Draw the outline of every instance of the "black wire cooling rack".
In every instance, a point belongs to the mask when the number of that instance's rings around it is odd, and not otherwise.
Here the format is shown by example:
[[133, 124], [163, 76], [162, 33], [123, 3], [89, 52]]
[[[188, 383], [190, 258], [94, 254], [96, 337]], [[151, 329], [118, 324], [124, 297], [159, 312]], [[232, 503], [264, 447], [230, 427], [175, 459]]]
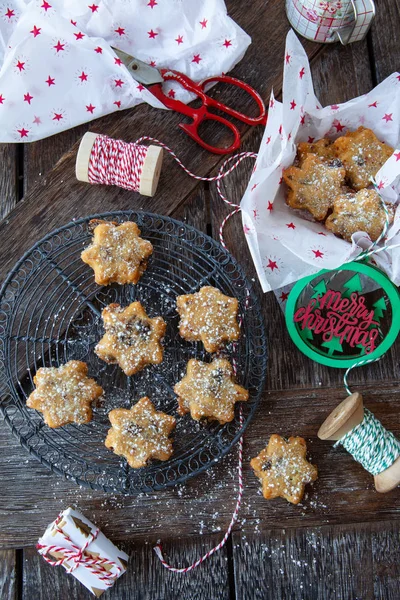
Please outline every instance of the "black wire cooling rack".
[[[24, 448], [54, 472], [81, 485], [110, 492], [133, 494], [164, 488], [182, 482], [206, 469], [230, 450], [250, 421], [259, 402], [265, 380], [267, 356], [264, 326], [250, 285], [238, 263], [214, 240], [184, 223], [159, 215], [130, 211], [119, 211], [80, 219], [56, 230], [35, 244], [18, 262], [7, 278], [0, 293], [0, 407], [6, 421]], [[238, 406], [234, 421], [223, 426], [217, 423], [199, 424], [187, 416], [178, 419], [174, 437], [174, 453], [170, 460], [136, 470], [129, 468], [128, 463], [105, 448], [104, 443], [110, 424], [106, 414], [114, 407], [131, 407], [133, 402], [146, 395], [153, 401], [157, 409], [176, 416], [176, 400], [172, 387], [182, 377], [189, 359], [211, 360], [200, 343], [188, 343], [178, 335], [178, 316], [175, 309], [176, 295], [196, 292], [203, 285], [213, 285], [226, 294], [239, 298], [242, 331], [239, 343], [227, 347], [227, 354], [236, 360], [238, 368], [237, 380], [250, 391], [249, 402], [242, 403], [244, 424], [240, 427]], [[125, 305], [140, 299], [150, 317], [161, 315], [167, 323], [163, 363], [146, 368], [132, 377], [126, 377], [117, 365], [107, 365], [94, 354], [93, 349], [103, 333], [100, 315], [102, 308], [113, 301]], [[89, 373], [105, 390], [104, 401], [95, 408], [92, 421], [84, 425], [71, 424], [52, 430], [44, 424], [41, 414], [26, 407], [26, 399], [34, 388], [33, 376], [40, 367], [58, 366], [72, 359], [85, 361], [89, 366]], [[132, 220], [138, 224], [144, 238], [151, 241], [155, 249], [146, 271], [137, 285], [98, 287], [94, 281], [93, 271], [79, 259], [81, 252], [92, 240], [87, 224], [92, 217], [120, 222]]]

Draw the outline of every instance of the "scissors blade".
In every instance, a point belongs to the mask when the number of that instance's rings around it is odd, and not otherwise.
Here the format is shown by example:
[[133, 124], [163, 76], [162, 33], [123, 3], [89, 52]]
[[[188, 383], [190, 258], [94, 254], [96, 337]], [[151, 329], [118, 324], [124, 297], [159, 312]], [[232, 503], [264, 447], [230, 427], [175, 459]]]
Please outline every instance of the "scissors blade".
[[158, 82], [162, 83], [163, 79], [157, 68], [151, 66], [112, 46], [112, 50], [113, 50], [127, 68], [136, 81], [146, 85], [150, 85]]

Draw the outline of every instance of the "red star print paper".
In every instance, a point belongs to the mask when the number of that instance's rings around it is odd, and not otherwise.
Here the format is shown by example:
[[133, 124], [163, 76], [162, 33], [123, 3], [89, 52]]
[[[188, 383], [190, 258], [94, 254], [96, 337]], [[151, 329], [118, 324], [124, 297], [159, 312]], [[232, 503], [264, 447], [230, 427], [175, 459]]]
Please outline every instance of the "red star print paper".
[[[108, 113], [133, 107], [142, 102], [147, 102], [156, 108], [165, 108], [146, 88], [135, 81], [112, 50], [113, 46], [154, 66], [171, 68], [186, 74], [196, 81], [215, 75], [229, 72], [242, 57], [251, 41], [249, 36], [229, 17], [223, 0], [188, 0], [178, 2], [169, 0], [116, 0], [112, 3], [100, 2], [73, 2], [66, 0], [36, 0], [30, 3], [19, 0], [0, 0], [0, 142], [29, 142], [46, 137]], [[189, 93], [176, 83], [168, 82], [165, 86], [166, 93], [186, 103], [192, 99]]]
[[373, 243], [366, 233], [360, 231], [353, 234], [351, 243], [336, 236], [321, 223], [305, 219], [299, 211], [295, 211], [286, 204], [286, 192], [282, 177], [283, 170], [293, 164], [296, 153], [296, 145], [300, 142], [312, 142], [327, 137], [334, 140], [350, 131], [355, 131], [360, 125], [373, 130], [378, 139], [390, 145], [395, 150], [376, 175], [376, 187], [384, 201], [397, 206], [394, 220], [387, 230], [386, 243], [394, 248], [374, 255], [374, 259], [396, 284], [400, 283], [400, 74], [394, 73], [367, 94], [343, 104], [337, 104], [336, 90], [332, 84], [332, 101], [324, 108], [315, 96], [308, 59], [302, 45], [292, 30], [287, 36], [285, 51], [282, 58], [284, 69], [283, 103], [277, 101], [271, 93], [268, 120], [260, 147], [256, 164], [241, 203], [244, 233], [249, 246], [263, 291], [278, 290], [277, 296], [280, 302], [284, 302], [284, 297], [280, 298], [281, 288], [323, 269], [333, 269], [356, 257]]

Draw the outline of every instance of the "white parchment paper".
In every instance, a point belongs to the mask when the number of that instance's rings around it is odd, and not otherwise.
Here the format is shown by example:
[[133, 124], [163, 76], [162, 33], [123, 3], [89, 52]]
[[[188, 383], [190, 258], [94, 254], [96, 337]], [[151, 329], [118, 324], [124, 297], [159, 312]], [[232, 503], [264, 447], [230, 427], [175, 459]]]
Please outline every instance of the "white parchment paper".
[[[229, 17], [223, 0], [46, 0], [8, 0], [4, 3], [0, 1], [0, 142], [28, 142], [43, 138], [109, 113], [132, 107], [142, 102], [163, 108], [147, 89], [134, 80], [112, 51], [111, 46], [118, 48], [153, 66], [170, 68], [183, 72], [196, 81], [230, 71], [241, 58], [251, 41], [250, 37]], [[164, 91], [187, 103], [192, 97], [177, 84], [168, 82]]]
[[[372, 129], [380, 140], [392, 146], [396, 150], [377, 174], [376, 179], [382, 199], [398, 205], [400, 197], [400, 74], [394, 73], [367, 94], [343, 104], [322, 107], [314, 93], [309, 63], [305, 51], [292, 30], [287, 35], [284, 66], [283, 103], [277, 102], [271, 93], [268, 121], [258, 154], [256, 166], [241, 202], [243, 227], [262, 287], [265, 292], [283, 287], [324, 268], [331, 269], [351, 260], [371, 244], [371, 240], [362, 232], [354, 233], [352, 244], [338, 238], [320, 223], [311, 222], [300, 216], [285, 204], [285, 191], [282, 182], [282, 171], [293, 163], [296, 153], [296, 144], [303, 141], [311, 141], [326, 137], [334, 139], [362, 125]], [[387, 273], [394, 283], [400, 285], [400, 247], [373, 255], [377, 265]], [[394, 221], [381, 245], [400, 243], [400, 206], [397, 207]]]

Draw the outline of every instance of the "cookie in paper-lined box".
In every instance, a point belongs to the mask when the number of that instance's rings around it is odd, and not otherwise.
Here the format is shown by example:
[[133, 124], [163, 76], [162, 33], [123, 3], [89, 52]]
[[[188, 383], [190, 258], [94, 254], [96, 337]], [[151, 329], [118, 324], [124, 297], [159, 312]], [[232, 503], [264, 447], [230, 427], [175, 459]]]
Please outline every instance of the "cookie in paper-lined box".
[[350, 186], [357, 191], [368, 187], [371, 183], [371, 178], [374, 178], [383, 165], [393, 153], [393, 148], [384, 142], [380, 142], [375, 134], [371, 129], [361, 126], [355, 131], [349, 131], [343, 136], [336, 139], [333, 144], [334, 153], [341, 161], [346, 171], [346, 177]]
[[316, 221], [323, 221], [327, 229], [351, 243], [353, 234], [359, 231], [365, 232], [373, 242], [383, 233], [387, 217], [392, 224], [394, 212], [390, 206], [383, 208], [383, 201], [375, 190], [366, 188], [371, 185], [371, 180], [393, 152], [393, 148], [379, 141], [372, 130], [360, 126], [356, 131], [347, 133], [333, 141], [323, 138], [313, 143], [300, 143], [297, 147], [296, 161], [300, 166], [292, 166], [283, 170], [283, 179], [288, 188], [286, 202], [291, 208], [307, 210]]
[[318, 221], [323, 221], [333, 207], [334, 200], [340, 193], [345, 183], [345, 170], [340, 162], [331, 161], [326, 163], [314, 154], [308, 154], [304, 159], [300, 167], [292, 166], [284, 170], [283, 174], [283, 178], [288, 188], [287, 199], [287, 204], [293, 208], [297, 209], [306, 210]]
[[[257, 157], [257, 161], [241, 203], [244, 232], [263, 291], [275, 290], [291, 284], [322, 269], [335, 269], [344, 263], [355, 259], [374, 242], [363, 230], [335, 234], [322, 224], [333, 210], [335, 198], [328, 198], [330, 206], [324, 216], [325, 207], [319, 212], [315, 196], [320, 196], [318, 186], [306, 193], [315, 216], [305, 211], [293, 210], [287, 203], [288, 188], [283, 180], [285, 169], [302, 168], [309, 157], [326, 165], [338, 160], [337, 167], [346, 170], [345, 181], [337, 195], [356, 193], [360, 182], [372, 189], [371, 175], [375, 177], [376, 190], [387, 207], [395, 209], [395, 217], [378, 243], [378, 251], [385, 246], [390, 247], [376, 256], [377, 262], [395, 284], [400, 285], [400, 265], [395, 256], [400, 228], [400, 114], [397, 108], [400, 104], [399, 73], [393, 73], [368, 93], [340, 104], [333, 104], [337, 90], [326, 91], [332, 98], [331, 103], [323, 107], [315, 95], [307, 54], [294, 33], [290, 31], [287, 36], [283, 63], [284, 67], [283, 102], [277, 101], [271, 93], [268, 119]], [[298, 197], [290, 204], [300, 204]]]
[[[376, 241], [383, 231], [386, 221], [386, 213], [381, 199], [376, 191], [372, 189], [362, 189], [356, 193], [349, 191], [337, 196], [333, 205], [333, 211], [326, 220], [325, 227], [341, 237], [351, 243], [353, 234], [358, 231], [366, 232], [372, 241]], [[390, 225], [393, 221], [394, 209], [389, 205], [386, 208]]]
[[38, 540], [37, 547], [38, 551], [48, 563], [54, 566], [61, 565], [87, 588], [96, 597], [102, 596], [103, 592], [113, 586], [115, 582], [126, 570], [129, 558], [127, 554], [118, 548], [88, 519], [77, 510], [69, 508], [61, 513], [54, 522], [49, 525], [42, 537]]

